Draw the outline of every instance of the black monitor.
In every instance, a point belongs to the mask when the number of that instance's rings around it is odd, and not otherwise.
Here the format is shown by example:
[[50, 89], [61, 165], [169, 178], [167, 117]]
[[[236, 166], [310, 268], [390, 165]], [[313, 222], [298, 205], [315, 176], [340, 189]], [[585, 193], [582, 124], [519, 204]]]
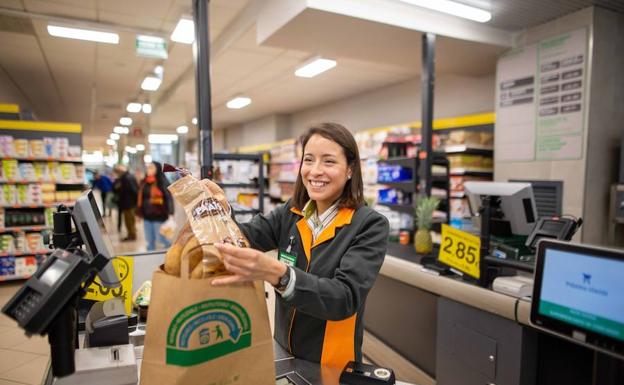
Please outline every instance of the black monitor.
[[538, 244], [530, 322], [539, 329], [620, 358], [624, 358], [624, 251], [550, 240], [541, 240]]

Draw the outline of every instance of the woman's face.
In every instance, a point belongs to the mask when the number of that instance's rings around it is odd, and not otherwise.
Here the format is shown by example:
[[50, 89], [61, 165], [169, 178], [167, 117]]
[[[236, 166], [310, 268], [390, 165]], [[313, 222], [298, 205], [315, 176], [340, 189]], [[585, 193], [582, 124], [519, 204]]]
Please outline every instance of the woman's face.
[[147, 166], [147, 170], [146, 171], [148, 176], [155, 176], [157, 171], [156, 167], [153, 163], [149, 163]]
[[333, 141], [316, 134], [314, 134], [308, 141], [304, 149], [304, 153], [301, 168], [301, 174], [302, 180], [310, 198], [319, 204], [325, 205], [325, 208], [339, 198], [350, 175], [351, 171], [347, 164], [347, 160], [343, 150], [340, 145]]

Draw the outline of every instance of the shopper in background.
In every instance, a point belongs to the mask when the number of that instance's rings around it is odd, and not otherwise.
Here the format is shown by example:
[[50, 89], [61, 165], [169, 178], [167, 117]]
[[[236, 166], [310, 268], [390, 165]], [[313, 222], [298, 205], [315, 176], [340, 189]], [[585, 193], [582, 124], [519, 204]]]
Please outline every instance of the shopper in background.
[[[374, 283], [385, 256], [389, 224], [385, 217], [365, 205], [363, 195], [363, 185], [358, 148], [352, 134], [343, 126], [333, 123], [323, 123], [309, 129], [301, 139], [303, 152], [293, 198], [266, 215], [256, 215], [250, 222], [239, 224], [240, 228], [251, 244], [251, 248], [241, 248], [226, 244], [216, 245], [224, 257], [224, 265], [233, 275], [215, 279], [212, 284], [220, 285], [257, 280], [263, 280], [272, 284], [276, 289], [275, 340], [296, 357], [341, 368], [350, 360], [360, 361], [363, 336], [363, 314], [367, 295]], [[217, 184], [205, 180], [211, 191], [225, 195]], [[278, 249], [278, 259], [271, 258], [263, 252]]]
[[156, 249], [156, 238], [167, 248], [171, 246], [170, 242], [159, 232], [162, 225], [174, 211], [174, 204], [170, 193], [167, 188], [168, 182], [162, 170], [162, 165], [158, 162], [152, 162], [147, 165], [146, 176], [140, 184], [138, 196], [137, 215], [143, 218], [144, 222], [144, 229], [148, 252]]
[[[100, 192], [102, 203], [102, 211], [103, 209], [102, 215], [106, 217], [107, 207], [107, 198], [110, 192], [112, 192], [113, 184], [111, 180], [107, 175], [103, 174], [98, 171], [94, 174], [93, 189], [99, 190]], [[108, 213], [110, 216], [111, 212], [110, 206], [108, 209]]]
[[137, 205], [137, 199], [138, 187], [136, 179], [131, 175], [123, 165], [116, 165], [114, 169], [116, 179], [113, 185], [113, 190], [116, 196], [117, 205], [121, 215], [123, 217], [127, 232], [127, 237], [121, 240], [124, 241], [131, 241], [136, 240], [135, 210]]

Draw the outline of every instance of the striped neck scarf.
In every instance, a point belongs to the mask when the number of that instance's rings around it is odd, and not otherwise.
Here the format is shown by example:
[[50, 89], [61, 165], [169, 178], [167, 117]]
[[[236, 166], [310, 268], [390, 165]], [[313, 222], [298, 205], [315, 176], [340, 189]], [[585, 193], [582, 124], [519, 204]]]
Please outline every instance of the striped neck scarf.
[[303, 213], [307, 223], [313, 234], [313, 243], [317, 238], [322, 232], [322, 231], [330, 225], [336, 217], [338, 213], [338, 205], [339, 204], [335, 203], [327, 209], [324, 213], [319, 216], [316, 207], [316, 203], [311, 200], [304, 206]]

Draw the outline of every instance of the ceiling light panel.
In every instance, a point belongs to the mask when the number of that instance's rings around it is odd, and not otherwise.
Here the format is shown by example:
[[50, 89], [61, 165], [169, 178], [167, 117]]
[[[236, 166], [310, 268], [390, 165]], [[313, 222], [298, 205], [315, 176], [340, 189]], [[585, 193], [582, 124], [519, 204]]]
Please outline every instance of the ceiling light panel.
[[141, 88], [146, 91], [157, 91], [160, 86], [163, 80], [159, 78], [154, 76], [147, 76], [143, 81], [141, 85]]
[[310, 78], [314, 77], [328, 70], [333, 68], [337, 65], [336, 61], [319, 57], [311, 60], [301, 66], [295, 71], [295, 75], [299, 77]]
[[140, 103], [133, 102], [128, 104], [126, 110], [131, 113], [137, 113], [141, 111], [142, 107], [141, 103]]
[[128, 117], [122, 117], [121, 119], [120, 117], [119, 123], [123, 126], [129, 126], [131, 125], [133, 121], [132, 118]]
[[491, 13], [487, 11], [474, 7], [448, 0], [400, 0], [406, 3], [459, 17], [483, 23], [488, 22], [492, 17]]
[[89, 41], [112, 44], [119, 44], [119, 35], [113, 32], [101, 31], [89, 29], [67, 27], [49, 24], [47, 27], [48, 32], [51, 36], [65, 38]]
[[229, 100], [226, 104], [227, 108], [232, 109], [240, 109], [245, 107], [251, 104], [251, 98], [244, 96], [239, 96]]
[[195, 39], [195, 31], [194, 24], [193, 20], [189, 18], [184, 17], [180, 19], [171, 35], [171, 40], [175, 42], [186, 44], [192, 44]]

